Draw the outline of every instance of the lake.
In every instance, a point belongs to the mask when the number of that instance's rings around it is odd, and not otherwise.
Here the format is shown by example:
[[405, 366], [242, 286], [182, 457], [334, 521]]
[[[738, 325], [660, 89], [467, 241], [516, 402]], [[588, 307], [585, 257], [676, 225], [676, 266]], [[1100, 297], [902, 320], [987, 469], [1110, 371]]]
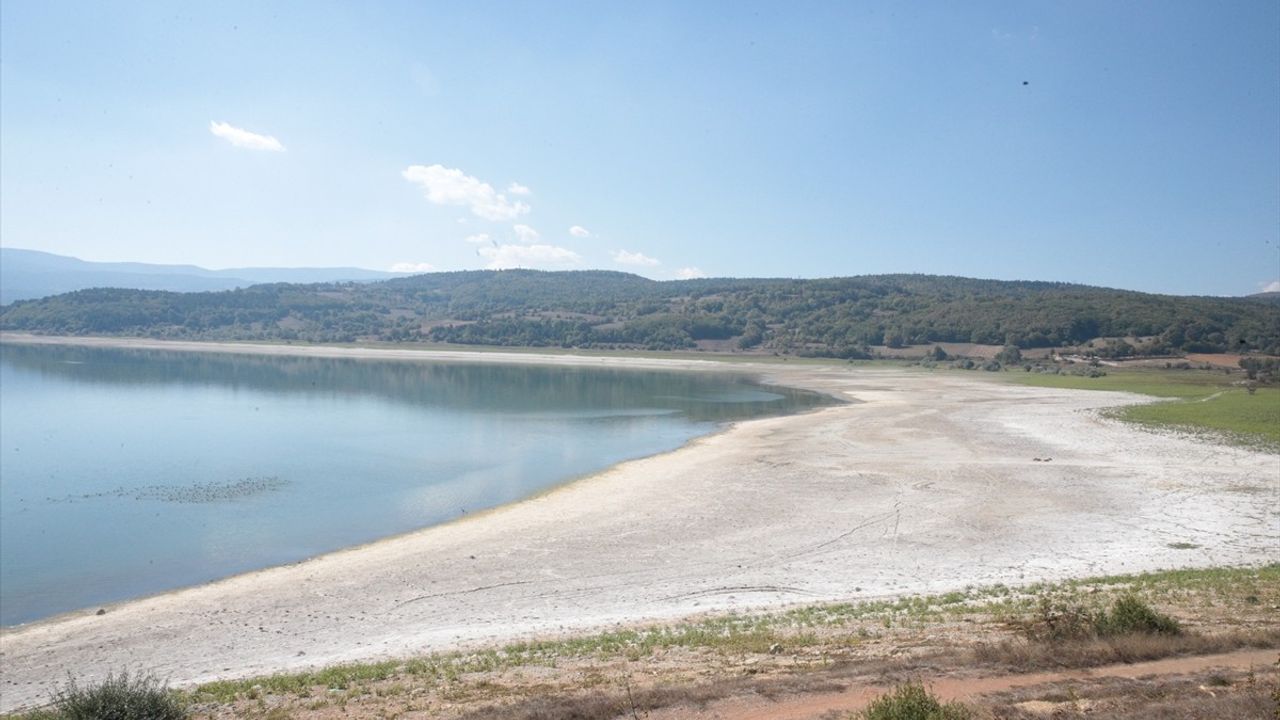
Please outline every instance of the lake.
[[765, 386], [738, 375], [565, 367], [239, 355], [0, 344], [0, 625], [10, 625], [269, 567], [444, 522], [531, 495], [628, 459], [671, 450], [727, 421], [800, 411], [832, 402], [812, 392]]

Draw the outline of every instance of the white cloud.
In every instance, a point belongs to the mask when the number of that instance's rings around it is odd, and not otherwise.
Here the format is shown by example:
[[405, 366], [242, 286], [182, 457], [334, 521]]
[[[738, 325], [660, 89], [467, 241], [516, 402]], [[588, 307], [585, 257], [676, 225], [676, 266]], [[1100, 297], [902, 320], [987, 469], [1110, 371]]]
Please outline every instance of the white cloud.
[[990, 33], [992, 38], [1001, 42], [1020, 42], [1024, 41], [1031, 42], [1038, 40], [1040, 31], [1039, 26], [1035, 25], [1029, 29], [1007, 30], [1000, 28], [991, 28]]
[[490, 185], [455, 168], [447, 168], [437, 164], [431, 166], [413, 165], [401, 172], [405, 179], [422, 187], [426, 199], [433, 204], [467, 206], [474, 215], [492, 221], [511, 220], [530, 211], [530, 205], [519, 201], [511, 202]]
[[1263, 285], [1261, 292], [1280, 292], [1280, 279], [1271, 282]]
[[465, 237], [466, 242], [479, 245], [488, 244], [490, 243], [490, 235], [486, 233], [479, 233]]
[[507, 189], [508, 192], [514, 195], [526, 196], [532, 194], [531, 189], [516, 182], [512, 182]]
[[625, 250], [620, 250], [613, 253], [613, 258], [616, 263], [626, 265], [645, 266], [652, 267], [662, 264], [658, 260], [644, 255], [637, 252], [633, 253]]
[[434, 271], [434, 266], [429, 263], [422, 262], [418, 263], [410, 262], [398, 262], [391, 266], [390, 271], [398, 273], [424, 273]]
[[703, 278], [707, 277], [706, 273], [696, 267], [684, 267], [676, 271], [676, 277], [680, 279], [690, 279]]
[[590, 237], [591, 233], [585, 228], [581, 226], [575, 225], [570, 227], [568, 233], [575, 237], [582, 238]]
[[521, 224], [513, 225], [513, 230], [521, 242], [528, 243], [532, 243], [540, 238], [540, 234], [533, 228], [527, 225]]
[[248, 149], [281, 152], [285, 151], [285, 148], [276, 137], [258, 134], [236, 127], [224, 122], [210, 122], [210, 132], [215, 136], [225, 139], [234, 146]]
[[581, 256], [574, 252], [565, 248], [543, 244], [525, 245], [504, 244], [494, 247], [482, 247], [477, 250], [478, 254], [490, 261], [486, 267], [490, 269], [562, 267], [576, 265], [581, 262]]

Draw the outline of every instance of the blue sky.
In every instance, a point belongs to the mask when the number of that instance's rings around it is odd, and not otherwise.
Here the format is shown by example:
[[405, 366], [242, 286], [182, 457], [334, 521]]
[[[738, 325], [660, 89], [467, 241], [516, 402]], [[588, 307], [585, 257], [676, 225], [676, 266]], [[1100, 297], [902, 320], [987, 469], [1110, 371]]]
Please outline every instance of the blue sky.
[[1246, 294], [1280, 281], [1280, 5], [1274, 2], [734, 3], [511, 2], [401, 3], [69, 3], [4, 0], [0, 13], [0, 243], [92, 259], [192, 263], [214, 268], [253, 265], [398, 267], [447, 270], [516, 266], [619, 269], [661, 279], [696, 275], [809, 277], [901, 272], [1067, 281], [1179, 294]]

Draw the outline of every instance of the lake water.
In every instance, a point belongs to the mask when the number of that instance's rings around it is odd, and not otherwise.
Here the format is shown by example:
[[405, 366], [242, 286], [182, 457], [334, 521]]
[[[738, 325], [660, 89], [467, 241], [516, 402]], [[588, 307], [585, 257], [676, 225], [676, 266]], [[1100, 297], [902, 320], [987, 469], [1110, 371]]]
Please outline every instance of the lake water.
[[0, 624], [9, 625], [284, 563], [439, 523], [523, 497], [621, 461], [673, 449], [724, 421], [799, 411], [830, 401], [813, 393], [758, 385], [743, 377], [708, 374], [526, 366], [272, 357], [36, 346], [0, 345]]

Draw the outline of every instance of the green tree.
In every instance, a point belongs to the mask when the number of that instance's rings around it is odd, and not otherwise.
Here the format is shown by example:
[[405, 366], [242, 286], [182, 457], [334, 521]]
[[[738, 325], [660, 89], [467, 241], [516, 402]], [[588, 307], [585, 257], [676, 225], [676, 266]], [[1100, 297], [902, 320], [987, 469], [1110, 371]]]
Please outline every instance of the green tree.
[[1022, 361], [1022, 354], [1019, 348], [1015, 345], [1007, 345], [997, 354], [994, 359], [1003, 365], [1016, 365]]

